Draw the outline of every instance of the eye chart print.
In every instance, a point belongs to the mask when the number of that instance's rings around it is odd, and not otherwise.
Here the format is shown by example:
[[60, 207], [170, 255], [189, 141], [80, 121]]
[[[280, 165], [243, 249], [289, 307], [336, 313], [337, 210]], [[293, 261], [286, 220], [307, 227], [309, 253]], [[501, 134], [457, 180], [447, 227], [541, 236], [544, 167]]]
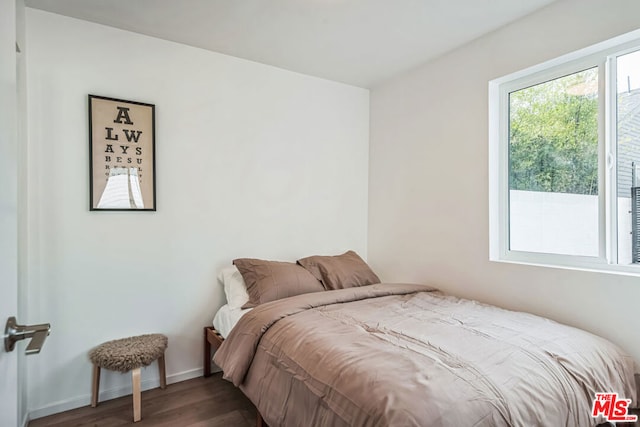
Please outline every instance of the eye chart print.
[[89, 95], [90, 161], [90, 210], [133, 210], [156, 211], [155, 170], [155, 105], [98, 96]]

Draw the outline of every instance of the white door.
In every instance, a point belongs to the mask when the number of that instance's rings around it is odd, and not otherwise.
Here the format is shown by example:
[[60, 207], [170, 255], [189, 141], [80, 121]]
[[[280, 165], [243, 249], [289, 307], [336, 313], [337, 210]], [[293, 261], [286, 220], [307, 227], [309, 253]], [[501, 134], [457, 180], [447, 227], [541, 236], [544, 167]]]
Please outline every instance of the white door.
[[[0, 0], [0, 329], [4, 336], [5, 324], [9, 316], [16, 316], [18, 307], [17, 276], [17, 169], [18, 164], [17, 149], [17, 120], [16, 45], [16, 0]], [[14, 427], [18, 425], [18, 379], [17, 352], [4, 352], [4, 338], [0, 344], [0, 426]]]

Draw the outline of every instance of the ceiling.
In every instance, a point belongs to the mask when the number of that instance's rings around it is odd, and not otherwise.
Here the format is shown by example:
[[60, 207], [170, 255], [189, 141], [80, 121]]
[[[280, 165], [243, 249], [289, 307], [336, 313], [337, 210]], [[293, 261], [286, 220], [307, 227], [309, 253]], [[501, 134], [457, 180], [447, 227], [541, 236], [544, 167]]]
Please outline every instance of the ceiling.
[[394, 75], [412, 68], [536, 10], [555, 0], [253, 0], [27, 0], [27, 6], [214, 51], [302, 73], [362, 87], [370, 87]]

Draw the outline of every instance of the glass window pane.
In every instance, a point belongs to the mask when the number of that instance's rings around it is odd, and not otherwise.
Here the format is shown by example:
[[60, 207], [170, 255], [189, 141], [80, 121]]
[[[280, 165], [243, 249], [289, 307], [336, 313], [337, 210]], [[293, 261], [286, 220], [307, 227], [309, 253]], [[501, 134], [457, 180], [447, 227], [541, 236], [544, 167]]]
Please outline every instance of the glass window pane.
[[598, 256], [598, 71], [596, 67], [510, 93], [509, 98], [509, 230], [511, 250], [546, 253], [589, 256]]
[[[640, 202], [632, 192], [640, 196], [640, 143], [640, 50], [632, 53], [617, 57], [617, 73], [617, 176], [618, 226], [618, 264], [628, 264], [640, 261], [640, 230], [634, 229], [632, 220], [634, 215], [640, 215]], [[636, 179], [633, 183], [634, 174]]]

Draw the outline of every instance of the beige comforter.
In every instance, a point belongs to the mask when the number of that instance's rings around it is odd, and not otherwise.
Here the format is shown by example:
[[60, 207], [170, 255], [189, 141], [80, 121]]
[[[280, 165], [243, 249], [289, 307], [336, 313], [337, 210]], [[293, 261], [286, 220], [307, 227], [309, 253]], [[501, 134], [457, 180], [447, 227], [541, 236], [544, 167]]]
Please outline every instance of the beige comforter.
[[617, 392], [637, 406], [633, 360], [610, 342], [586, 332], [529, 314], [509, 311], [445, 295], [424, 286], [400, 284], [379, 284], [363, 287], [301, 295], [261, 305], [242, 317], [216, 354], [213, 361], [224, 370], [224, 377], [240, 387], [253, 402], [271, 427], [286, 426], [593, 426], [604, 420], [591, 418], [591, 405], [596, 392]]

